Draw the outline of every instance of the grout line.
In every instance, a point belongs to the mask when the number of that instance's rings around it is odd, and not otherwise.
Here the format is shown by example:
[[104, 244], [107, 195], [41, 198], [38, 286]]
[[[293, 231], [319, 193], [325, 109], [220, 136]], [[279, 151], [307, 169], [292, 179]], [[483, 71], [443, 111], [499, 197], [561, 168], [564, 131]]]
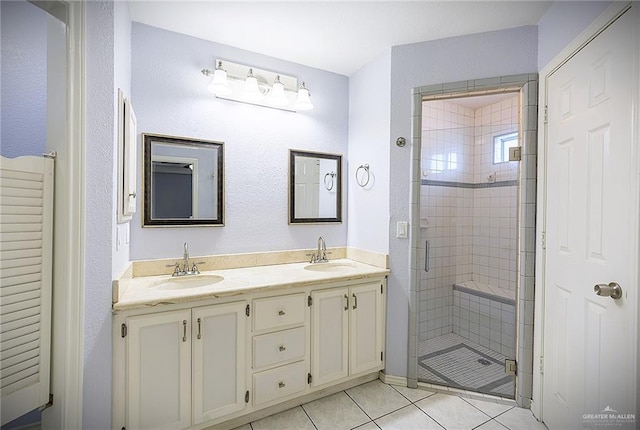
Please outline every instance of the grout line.
[[[384, 414], [377, 418], [375, 419], [377, 420], [392, 414], [410, 406], [414, 406], [419, 409], [419, 408], [412, 403], [408, 404], [410, 405], [406, 405], [400, 408], [390, 412]], [[374, 421], [376, 420], [371, 420]]]
[[505, 426], [503, 425], [499, 422], [494, 419], [490, 419], [490, 420], [483, 423], [478, 426], [474, 427], [474, 430], [477, 429], [478, 429], [482, 426], [490, 422], [492, 422], [499, 426], [500, 427], [505, 429], [506, 430], [510, 430]]
[[344, 391], [343, 391], [356, 405], [369, 419], [369, 420], [373, 421], [373, 418], [365, 411], [364, 410], [358, 403], [358, 402], [349, 395], [346, 390]]
[[435, 419], [432, 417], [425, 411], [421, 408], [417, 406], [416, 407], [417, 409], [428, 417], [433, 421], [439, 426], [443, 428], [445, 430], [449, 430], [441, 424]]
[[316, 430], [318, 430], [318, 428], [313, 421], [307, 412], [304, 407], [304, 405], [300, 405], [300, 407], [303, 411]]
[[477, 429], [487, 423], [493, 420], [494, 419], [490, 418], [488, 420], [482, 423], [477, 426], [473, 427], [474, 430]]
[[[386, 384], [388, 385], [392, 388], [399, 394], [412, 404], [415, 404], [415, 402], [414, 402], [406, 396], [404, 395], [392, 385], [390, 384]], [[421, 398], [420, 400], [422, 400]]]
[[[404, 396], [396, 390], [394, 388], [393, 391], [399, 394], [409, 402], [409, 404], [384, 414], [374, 419], [361, 407], [355, 399], [353, 399], [345, 390], [345, 393], [365, 414], [369, 419], [375, 423], [375, 420], [391, 414], [409, 406], [413, 405], [413, 402], [409, 399]], [[382, 383], [385, 385], [390, 386], [392, 389], [393, 387], [389, 384]]]

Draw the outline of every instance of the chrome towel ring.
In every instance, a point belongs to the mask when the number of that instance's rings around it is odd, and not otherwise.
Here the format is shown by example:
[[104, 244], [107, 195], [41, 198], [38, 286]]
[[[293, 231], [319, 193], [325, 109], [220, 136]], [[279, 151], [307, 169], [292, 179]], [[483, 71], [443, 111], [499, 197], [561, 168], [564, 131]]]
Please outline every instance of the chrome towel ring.
[[334, 185], [334, 178], [338, 175], [334, 172], [332, 171], [324, 175], [324, 185], [327, 190], [330, 191], [333, 189]]
[[[355, 176], [356, 181], [360, 187], [364, 187], [363, 188], [367, 186], [370, 180], [370, 168], [369, 164], [365, 164], [361, 165], [356, 169]], [[364, 169], [364, 174], [362, 174], [362, 179], [358, 176], [360, 169]]]

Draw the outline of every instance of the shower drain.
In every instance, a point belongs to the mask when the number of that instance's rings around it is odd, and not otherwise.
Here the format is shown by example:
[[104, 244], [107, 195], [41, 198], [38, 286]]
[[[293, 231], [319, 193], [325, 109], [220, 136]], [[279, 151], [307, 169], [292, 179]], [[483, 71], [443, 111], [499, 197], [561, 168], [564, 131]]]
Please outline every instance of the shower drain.
[[491, 364], [491, 362], [483, 358], [481, 358], [477, 360], [477, 362], [485, 366], [487, 366]]

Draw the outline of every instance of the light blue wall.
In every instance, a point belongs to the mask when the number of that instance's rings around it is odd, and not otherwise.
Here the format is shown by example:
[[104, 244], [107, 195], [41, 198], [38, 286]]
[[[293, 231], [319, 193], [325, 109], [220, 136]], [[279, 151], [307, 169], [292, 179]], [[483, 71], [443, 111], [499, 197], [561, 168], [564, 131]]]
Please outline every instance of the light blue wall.
[[0, 4], [1, 12], [0, 38], [2, 65], [0, 76], [0, 103], [1, 107], [0, 128], [0, 155], [11, 158], [26, 155], [40, 155], [46, 151], [47, 99], [47, 13], [26, 1], [2, 1]]
[[[345, 246], [347, 241], [346, 206], [343, 210], [344, 223], [328, 225], [288, 225], [288, 149], [294, 149], [347, 154], [349, 94], [347, 77], [141, 24], [134, 22], [132, 32], [132, 91], [139, 132], [171, 135], [224, 142], [225, 161], [225, 225], [220, 227], [176, 228], [141, 228], [139, 215], [131, 221], [131, 258], [135, 260], [155, 258], [180, 257], [183, 243], [188, 241], [191, 255], [204, 255], [309, 248], [316, 246], [318, 236], [325, 236], [327, 246]], [[306, 81], [315, 107], [310, 111], [296, 113], [218, 99], [206, 90], [210, 78], [199, 73], [202, 68], [214, 68], [216, 58], [281, 72]], [[142, 196], [140, 183], [138, 193]]]
[[[402, 135], [410, 143], [411, 131], [411, 92], [414, 87], [425, 85], [516, 74], [537, 72], [537, 26], [526, 26], [517, 28], [450, 38], [427, 42], [393, 47], [391, 57], [391, 141]], [[388, 153], [390, 164], [390, 201], [389, 248], [391, 267], [388, 292], [387, 347], [387, 374], [406, 377], [409, 303], [409, 258], [410, 244], [408, 239], [396, 239], [396, 225], [397, 221], [408, 221], [410, 211], [409, 194], [411, 149], [409, 145], [401, 148], [391, 144]]]
[[115, 31], [126, 31], [128, 15], [118, 8], [127, 8], [126, 3], [107, 1], [92, 1], [86, 3], [86, 88], [85, 219], [85, 254], [84, 319], [83, 426], [87, 429], [111, 429], [112, 377], [112, 347], [111, 284], [114, 261], [119, 255], [114, 253], [115, 209], [115, 181], [117, 113], [117, 85], [127, 86], [127, 42], [116, 38]]
[[[389, 169], [388, 148], [390, 144], [391, 48], [349, 77], [349, 133], [348, 166], [349, 189], [348, 196], [349, 217], [348, 228], [348, 246], [386, 254], [389, 248]], [[363, 188], [358, 185], [355, 180], [356, 169], [363, 164], [370, 164], [370, 184]]]
[[541, 19], [538, 25], [538, 70], [542, 70], [562, 49], [576, 37], [609, 6], [612, 2], [598, 1], [560, 1], [553, 4]]

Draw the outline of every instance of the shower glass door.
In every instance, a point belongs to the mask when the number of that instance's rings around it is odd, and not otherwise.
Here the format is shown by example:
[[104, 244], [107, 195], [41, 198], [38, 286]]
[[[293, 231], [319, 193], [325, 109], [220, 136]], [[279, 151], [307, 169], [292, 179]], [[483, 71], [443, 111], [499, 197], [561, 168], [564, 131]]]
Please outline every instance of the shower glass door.
[[418, 381], [511, 398], [515, 396], [515, 376], [506, 372], [505, 361], [515, 359], [516, 318], [515, 313], [517, 272], [518, 162], [509, 162], [510, 148], [518, 145], [518, 96], [514, 94], [423, 102], [420, 211], [420, 257], [424, 263], [419, 285], [418, 356]]

